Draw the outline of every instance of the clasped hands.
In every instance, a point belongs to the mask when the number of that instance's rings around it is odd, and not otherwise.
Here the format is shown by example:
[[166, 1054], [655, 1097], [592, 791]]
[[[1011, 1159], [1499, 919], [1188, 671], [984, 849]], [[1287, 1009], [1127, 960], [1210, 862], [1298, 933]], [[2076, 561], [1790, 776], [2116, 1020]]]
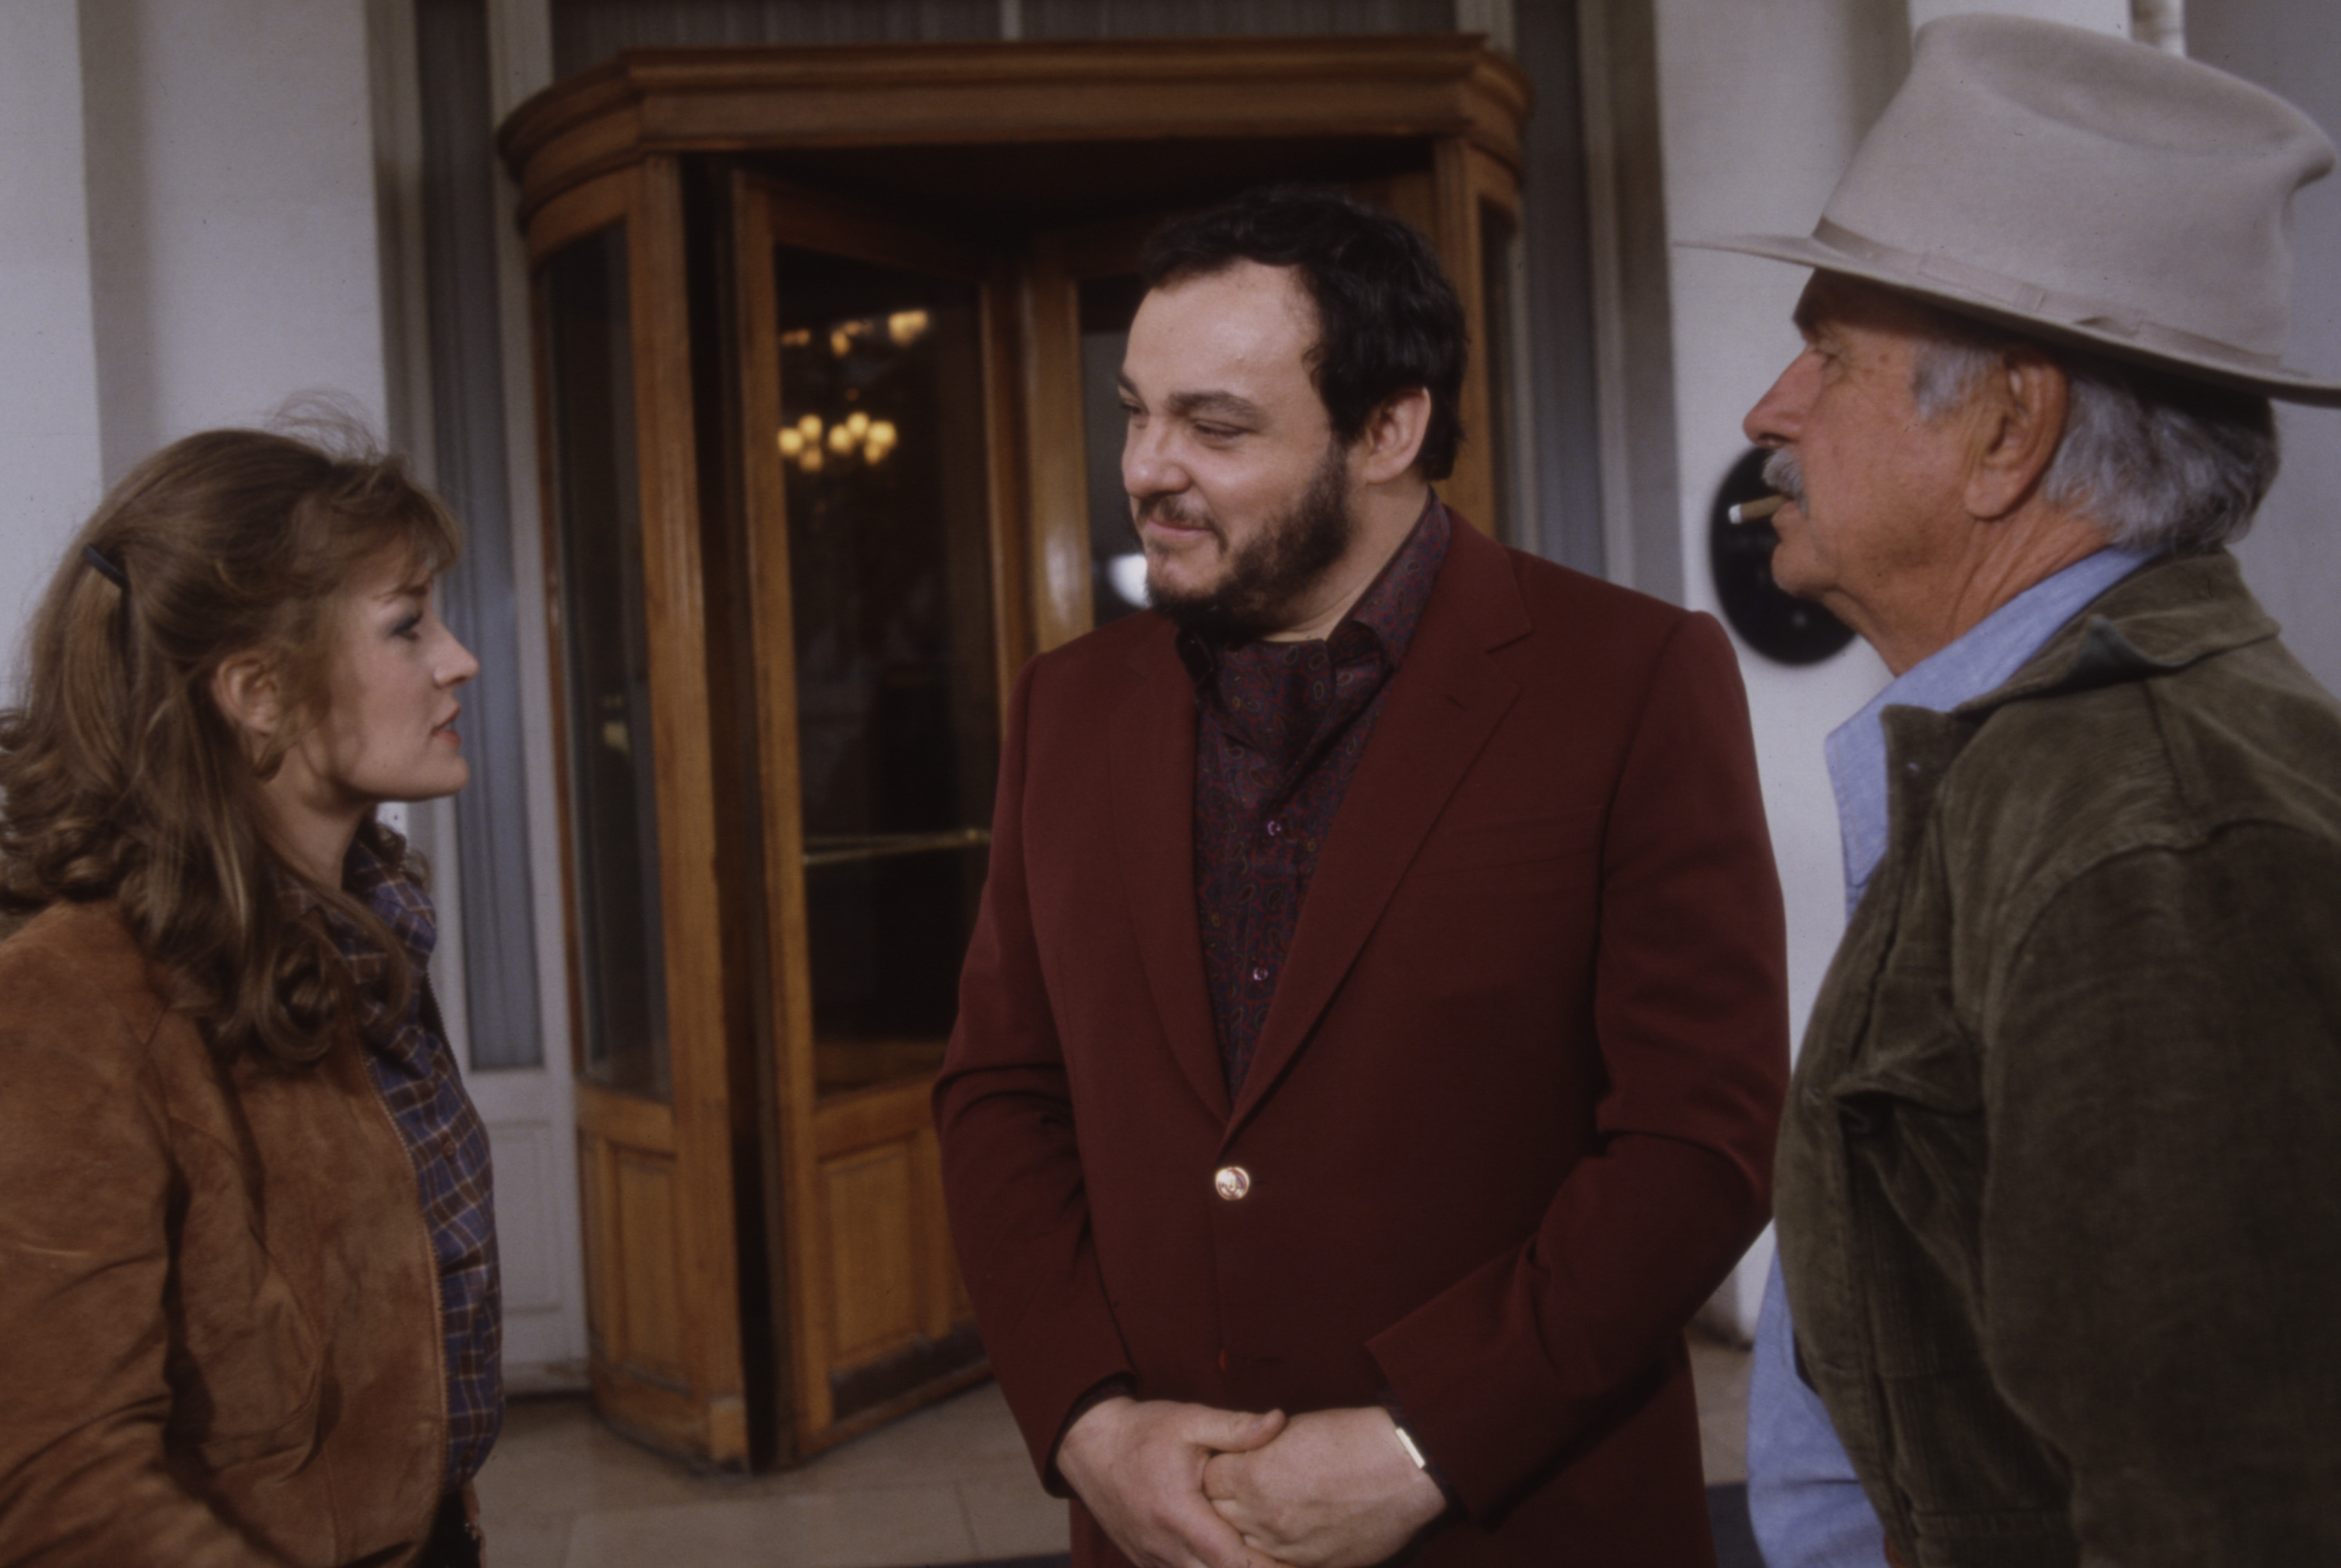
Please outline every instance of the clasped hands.
[[1360, 1568], [1390, 1558], [1445, 1508], [1444, 1493], [1402, 1451], [1389, 1413], [1379, 1407], [1318, 1412], [1288, 1417], [1281, 1413], [1245, 1413], [1170, 1401], [1139, 1401], [1124, 1396], [1101, 1401], [1069, 1428], [1056, 1454], [1059, 1471], [1125, 1555], [1143, 1568]]

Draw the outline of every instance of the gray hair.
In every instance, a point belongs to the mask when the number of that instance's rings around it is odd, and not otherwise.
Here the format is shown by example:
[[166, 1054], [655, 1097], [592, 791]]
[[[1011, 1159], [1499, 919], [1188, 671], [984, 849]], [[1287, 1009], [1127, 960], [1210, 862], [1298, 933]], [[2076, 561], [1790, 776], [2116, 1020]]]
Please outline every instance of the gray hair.
[[1933, 422], [1961, 407], [2013, 346], [2029, 346], [2046, 355], [2064, 371], [2070, 385], [2065, 430], [2041, 483], [2043, 499], [2092, 520], [2117, 545], [2152, 553], [2202, 554], [2242, 537], [2277, 472], [2279, 454], [2272, 404], [2266, 396], [2232, 390], [2002, 330], [1934, 310], [1936, 323], [1914, 358], [1910, 392], [1921, 415]]

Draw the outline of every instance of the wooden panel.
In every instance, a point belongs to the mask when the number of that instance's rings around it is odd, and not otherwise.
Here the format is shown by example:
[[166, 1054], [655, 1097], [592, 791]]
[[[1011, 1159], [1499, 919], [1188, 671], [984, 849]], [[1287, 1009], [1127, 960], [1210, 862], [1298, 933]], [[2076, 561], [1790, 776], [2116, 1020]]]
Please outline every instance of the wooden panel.
[[[589, 234], [622, 223], [626, 235], [657, 812], [672, 1092], [672, 1107], [579, 1084], [577, 1096], [594, 1397], [603, 1415], [646, 1440], [721, 1465], [747, 1459], [740, 1353], [725, 1012], [711, 759], [679, 170], [671, 160], [656, 160], [576, 188], [535, 213], [527, 239], [535, 261]], [[548, 528], [558, 488], [547, 473]]]
[[[630, 169], [567, 191], [535, 215], [528, 226], [528, 260], [532, 267], [577, 239], [624, 220], [639, 208], [641, 195], [640, 171]], [[548, 488], [544, 493], [550, 499], [553, 492]]]
[[919, 1228], [913, 1212], [915, 1174], [908, 1144], [896, 1144], [822, 1164], [822, 1202], [833, 1305], [832, 1364], [852, 1363], [898, 1345], [921, 1330]]
[[672, 1155], [676, 1149], [673, 1112], [670, 1106], [660, 1102], [612, 1090], [590, 1082], [581, 1082], [576, 1088], [576, 1118], [580, 1132], [624, 1146]]
[[[1514, 514], [1513, 507], [1531, 504], [1530, 487], [1520, 482], [1521, 465], [1529, 434], [1519, 424], [1529, 351], [1524, 333], [1514, 338], [1514, 328], [1523, 326], [1521, 302], [1515, 298], [1512, 317], [1505, 320], [1496, 302], [1486, 297], [1487, 265], [1493, 259], [1486, 254], [1486, 215], [1490, 208], [1504, 215], [1519, 245], [1519, 189], [1514, 170], [1477, 147], [1465, 149], [1465, 178], [1470, 195], [1477, 269], [1473, 275], [1474, 291], [1479, 297], [1479, 322], [1473, 335], [1474, 383], [1480, 401], [1479, 444], [1485, 464], [1489, 505], [1484, 527], [1508, 544], [1534, 538], [1535, 519]], [[1492, 345], [1500, 335], [1504, 339], [1503, 366]], [[1508, 365], [1509, 385], [1499, 387], [1494, 382]], [[1499, 413], [1509, 417], [1509, 424], [1499, 428]]]
[[652, 158], [643, 165], [642, 208], [631, 253], [646, 600], [649, 635], [664, 964], [667, 972], [675, 1151], [673, 1194], [683, 1357], [693, 1393], [710, 1413], [700, 1453], [717, 1464], [746, 1461], [727, 1059], [731, 1026], [725, 1014], [710, 704], [705, 674], [707, 628], [702, 592], [681, 177], [673, 159]]
[[610, 1145], [580, 1128], [577, 1134], [589, 1347], [594, 1361], [606, 1360], [623, 1294], [619, 1276], [622, 1256], [613, 1232], [614, 1205], [613, 1173], [605, 1157]]
[[902, 1143], [931, 1128], [930, 1094], [931, 1081], [891, 1084], [822, 1102], [813, 1118], [813, 1145], [820, 1159], [825, 1161], [882, 1144]]
[[1449, 136], [1468, 140], [1516, 165], [1530, 91], [1523, 75], [1467, 35], [1289, 38], [1185, 39], [636, 52], [545, 91], [515, 111], [499, 133], [502, 153], [522, 180], [523, 211], [531, 211], [563, 188], [646, 152], [978, 142], [1005, 145], [1200, 136]]
[[606, 1145], [608, 1150], [613, 1195], [612, 1233], [624, 1262], [619, 1273], [616, 1322], [620, 1337], [610, 1358], [631, 1373], [667, 1381], [681, 1393], [691, 1387], [684, 1307], [678, 1288], [683, 1273], [676, 1203], [675, 1163], [672, 1157]]
[[[832, 194], [806, 190], [778, 180], [751, 177], [749, 184], [767, 203], [767, 227], [774, 242], [905, 270], [977, 282], [988, 276], [991, 258], [985, 248], [940, 225], [915, 225]], [[777, 221], [772, 215], [775, 201], [780, 204]], [[762, 264], [769, 269], [772, 261], [767, 250]]]
[[1000, 723], [1003, 731], [1015, 682], [1024, 662], [1038, 651], [1030, 584], [1034, 549], [1026, 524], [1030, 504], [1031, 470], [1026, 445], [1030, 425], [1018, 382], [1022, 371], [1021, 319], [1021, 268], [1005, 256], [995, 259], [982, 292], [983, 371], [986, 392], [986, 441], [990, 453], [991, 565]]
[[1439, 229], [1439, 211], [1436, 182], [1429, 173], [1413, 173], [1360, 184], [1350, 188], [1359, 199], [1383, 208], [1406, 221], [1436, 245]]
[[1439, 486], [1444, 499], [1484, 533], [1493, 533], [1495, 523], [1494, 472], [1488, 434], [1487, 357], [1483, 351], [1486, 315], [1481, 282], [1479, 220], [1466, 144], [1457, 139], [1439, 142], [1435, 154], [1436, 204], [1433, 238], [1442, 264], [1461, 301], [1472, 352], [1459, 405], [1465, 436], [1452, 474]]
[[958, 1304], [965, 1291], [959, 1279], [943, 1198], [939, 1141], [931, 1126], [921, 1126], [908, 1144], [913, 1200], [914, 1245], [918, 1276], [919, 1332], [931, 1340], [942, 1340], [962, 1316]]
[[1079, 306], [1076, 281], [1065, 266], [1061, 243], [1056, 235], [1043, 235], [1034, 239], [1025, 293], [1024, 401], [1028, 413], [1026, 462], [1030, 485], [1032, 622], [1037, 652], [1054, 648], [1090, 630], [1092, 624], [1091, 552], [1085, 478]]
[[773, 188], [771, 183], [736, 174], [732, 185], [737, 292], [735, 355], [741, 368], [742, 449], [747, 464], [745, 556], [750, 575], [767, 927], [778, 1159], [790, 1337], [788, 1442], [798, 1451], [832, 1419], [826, 1368], [832, 1306], [817, 1241], [820, 1193], [812, 1124], [817, 1100], [806, 919], [802, 885], [802, 813], [799, 789], [799, 734], [785, 473], [772, 436], [782, 421]]

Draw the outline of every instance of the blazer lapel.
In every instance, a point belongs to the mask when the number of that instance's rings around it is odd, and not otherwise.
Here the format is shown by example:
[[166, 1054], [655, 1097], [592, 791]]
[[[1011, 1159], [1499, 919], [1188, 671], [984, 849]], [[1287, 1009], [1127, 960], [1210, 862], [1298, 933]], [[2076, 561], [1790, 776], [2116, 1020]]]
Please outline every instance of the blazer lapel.
[[1166, 637], [1150, 639], [1131, 662], [1138, 677], [1111, 716], [1109, 753], [1115, 842], [1128, 903], [1155, 1010], [1174, 1055], [1196, 1091], [1217, 1116], [1225, 1119], [1230, 1103], [1210, 1003], [1197, 910], [1192, 844], [1197, 713], [1192, 686]]
[[1518, 693], [1486, 651], [1525, 634], [1529, 624], [1505, 553], [1459, 518], [1438, 581], [1320, 854], [1251, 1064], [1240, 1089], [1228, 1128], [1230, 1136], [1270, 1088], [1312, 1032], [1384, 910], [1416, 851]]

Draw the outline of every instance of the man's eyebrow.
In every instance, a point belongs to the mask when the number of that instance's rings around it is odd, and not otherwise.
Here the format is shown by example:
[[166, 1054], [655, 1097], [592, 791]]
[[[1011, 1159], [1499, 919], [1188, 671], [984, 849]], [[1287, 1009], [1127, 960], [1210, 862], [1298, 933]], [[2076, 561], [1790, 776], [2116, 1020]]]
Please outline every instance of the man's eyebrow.
[[1256, 424], [1265, 421], [1265, 412], [1259, 404], [1232, 393], [1221, 390], [1172, 394], [1165, 402], [1170, 412], [1180, 417], [1211, 416]]

